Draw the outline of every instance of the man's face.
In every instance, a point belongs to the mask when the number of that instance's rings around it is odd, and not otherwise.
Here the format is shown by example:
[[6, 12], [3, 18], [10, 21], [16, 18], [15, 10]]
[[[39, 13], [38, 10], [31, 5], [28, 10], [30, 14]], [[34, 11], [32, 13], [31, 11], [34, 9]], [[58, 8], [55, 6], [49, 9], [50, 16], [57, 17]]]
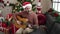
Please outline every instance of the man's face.
[[31, 7], [27, 6], [28, 7], [24, 8], [24, 11], [30, 12], [31, 11]]

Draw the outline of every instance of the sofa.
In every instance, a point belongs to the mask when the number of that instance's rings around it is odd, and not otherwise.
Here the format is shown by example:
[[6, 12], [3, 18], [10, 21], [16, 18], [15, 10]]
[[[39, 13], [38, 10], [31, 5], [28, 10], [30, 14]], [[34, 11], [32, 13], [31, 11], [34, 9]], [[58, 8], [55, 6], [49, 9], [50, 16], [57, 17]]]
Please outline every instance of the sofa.
[[[53, 17], [48, 13], [45, 14], [46, 19], [46, 23], [43, 25], [44, 24], [39, 23], [41, 24], [40, 27], [40, 28], [30, 34], [38, 34], [36, 33], [41, 34], [50, 34], [53, 29], [53, 28], [55, 24], [55, 18]], [[41, 16], [40, 14], [39, 18]], [[43, 18], [42, 16], [41, 18]]]

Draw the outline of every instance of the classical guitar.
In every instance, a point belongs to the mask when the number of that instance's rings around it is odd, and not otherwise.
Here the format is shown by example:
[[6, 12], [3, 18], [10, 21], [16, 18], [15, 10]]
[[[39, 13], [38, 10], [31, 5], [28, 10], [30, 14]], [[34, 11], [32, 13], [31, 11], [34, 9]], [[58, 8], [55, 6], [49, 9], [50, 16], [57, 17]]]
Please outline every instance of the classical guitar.
[[[28, 19], [20, 16], [18, 14], [17, 16], [13, 15], [13, 17], [15, 21], [14, 20], [14, 25], [18, 28], [26, 28]], [[17, 21], [21, 22], [18, 24]]]

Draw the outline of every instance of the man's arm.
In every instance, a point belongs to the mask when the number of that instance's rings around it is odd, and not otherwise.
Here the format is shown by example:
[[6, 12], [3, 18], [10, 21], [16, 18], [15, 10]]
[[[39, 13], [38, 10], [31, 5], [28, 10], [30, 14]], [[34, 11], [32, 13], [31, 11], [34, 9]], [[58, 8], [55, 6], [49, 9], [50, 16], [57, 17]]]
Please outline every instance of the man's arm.
[[38, 25], [38, 19], [36, 14], [35, 13], [33, 17], [34, 19], [33, 18], [35, 25]]

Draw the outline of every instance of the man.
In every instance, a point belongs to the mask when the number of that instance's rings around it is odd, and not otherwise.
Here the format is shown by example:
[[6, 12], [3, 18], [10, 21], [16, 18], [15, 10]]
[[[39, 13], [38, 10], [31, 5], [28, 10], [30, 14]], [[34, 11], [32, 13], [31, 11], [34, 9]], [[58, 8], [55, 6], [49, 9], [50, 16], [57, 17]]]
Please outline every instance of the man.
[[[23, 5], [24, 11], [23, 11], [16, 15], [22, 15], [22, 16], [27, 18], [29, 23], [32, 25], [36, 25], [38, 29], [38, 21], [37, 16], [32, 10], [32, 6], [30, 2], [24, 2]], [[18, 30], [17, 30], [16, 34], [22, 34], [22, 30], [23, 32], [23, 34], [27, 33], [25, 32], [29, 33], [33, 31], [33, 29], [27, 28], [24, 30], [21, 28]], [[18, 21], [17, 20], [17, 22], [18, 22]], [[29, 26], [30, 28], [30, 25]]]

